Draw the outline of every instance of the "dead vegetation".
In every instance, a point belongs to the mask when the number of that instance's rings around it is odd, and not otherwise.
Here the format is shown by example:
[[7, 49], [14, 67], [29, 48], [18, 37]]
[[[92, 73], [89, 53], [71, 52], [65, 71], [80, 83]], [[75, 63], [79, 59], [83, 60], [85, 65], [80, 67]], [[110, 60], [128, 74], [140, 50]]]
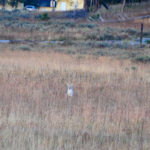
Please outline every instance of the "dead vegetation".
[[[0, 38], [11, 40], [10, 44], [0, 43], [0, 149], [9, 150], [71, 150], [99, 150], [97, 149], [106, 150], [148, 150], [150, 146], [150, 91], [150, 66], [149, 62], [150, 58], [149, 44], [142, 47], [127, 45], [127, 40], [135, 40], [139, 35], [140, 21], [109, 24], [100, 24], [96, 20], [92, 21], [84, 19], [71, 20], [64, 19], [60, 20], [51, 18], [47, 21], [40, 21], [34, 16], [38, 14], [32, 14], [31, 18], [24, 14], [24, 19], [22, 18], [15, 21], [7, 15], [1, 17], [3, 18], [0, 25]], [[74, 97], [67, 99], [66, 94], [67, 87], [66, 83], [73, 83], [75, 92]], [[104, 44], [105, 40], [123, 40], [123, 45], [113, 45]], [[149, 28], [149, 22], [144, 22], [144, 37], [149, 37], [150, 33]], [[20, 43], [14, 40], [23, 40]]]
[[[7, 150], [40, 149], [111, 149], [117, 149], [132, 150], [140, 148], [144, 150], [148, 149], [150, 145], [149, 144], [150, 130], [149, 126], [150, 120], [150, 98], [149, 92], [150, 88], [150, 75], [149, 64], [136, 64], [127, 60], [117, 60], [116, 58], [87, 56], [81, 57], [77, 55], [69, 55], [52, 53], [22, 52], [13, 52], [7, 51], [5, 52], [1, 52], [0, 59], [0, 85], [1, 83], [0, 92], [0, 147]], [[73, 83], [75, 92], [75, 96], [71, 99], [67, 99], [66, 94], [67, 87], [66, 82]]]

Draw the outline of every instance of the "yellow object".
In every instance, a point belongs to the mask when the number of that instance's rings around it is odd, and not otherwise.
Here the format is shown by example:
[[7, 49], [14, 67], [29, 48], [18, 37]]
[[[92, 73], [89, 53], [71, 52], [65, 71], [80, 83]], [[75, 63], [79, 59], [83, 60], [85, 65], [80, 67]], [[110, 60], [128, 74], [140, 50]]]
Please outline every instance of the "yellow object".
[[55, 8], [53, 7], [41, 7], [40, 6], [39, 11], [68, 11], [82, 9], [84, 8], [84, 0], [57, 0], [57, 4]]
[[[39, 7], [39, 11], [67, 11], [76, 10], [83, 9], [84, 7], [84, 0], [54, 0], [56, 1], [52, 0], [50, 5], [52, 6], [50, 7]], [[11, 5], [6, 4], [5, 9], [7, 10], [11, 10], [9, 11], [16, 9], [10, 6]], [[24, 7], [23, 3], [18, 3], [18, 5], [17, 9], [18, 9], [22, 10]], [[53, 4], [54, 6], [56, 2], [56, 7], [53, 7]], [[0, 10], [2, 7], [3, 6], [0, 6]]]

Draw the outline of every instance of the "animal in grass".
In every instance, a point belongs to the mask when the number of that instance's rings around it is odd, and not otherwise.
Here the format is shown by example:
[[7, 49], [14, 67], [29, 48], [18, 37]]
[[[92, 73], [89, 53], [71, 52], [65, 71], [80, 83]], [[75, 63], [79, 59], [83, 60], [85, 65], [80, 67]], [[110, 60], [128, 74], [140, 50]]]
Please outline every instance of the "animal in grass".
[[72, 83], [71, 85], [67, 84], [68, 89], [67, 90], [67, 96], [69, 97], [73, 97], [74, 95], [74, 91]]

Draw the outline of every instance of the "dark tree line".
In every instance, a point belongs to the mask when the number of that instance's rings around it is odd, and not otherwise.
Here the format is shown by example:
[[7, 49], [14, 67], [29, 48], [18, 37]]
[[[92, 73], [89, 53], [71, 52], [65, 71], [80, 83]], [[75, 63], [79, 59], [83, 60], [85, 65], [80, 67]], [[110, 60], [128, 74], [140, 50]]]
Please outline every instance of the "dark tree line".
[[[96, 9], [100, 8], [101, 4], [102, 5], [107, 9], [108, 9], [108, 5], [110, 4], [114, 4], [123, 3], [123, 0], [85, 0], [85, 7], [88, 11], [91, 7], [94, 9]], [[0, 0], [0, 5], [2, 5], [4, 7], [7, 3], [13, 7], [17, 7], [19, 2], [24, 3], [24, 5], [33, 5], [38, 7], [39, 1], [40, 0]], [[125, 0], [127, 4], [128, 3], [140, 2], [139, 3], [146, 1], [150, 1], [150, 0]]]
[[100, 8], [101, 4], [102, 5], [107, 9], [108, 9], [108, 6], [106, 1], [104, 0], [85, 0], [85, 8], [88, 10], [91, 8], [95, 10], [99, 8]]
[[108, 9], [108, 5], [111, 4], [117, 4], [122, 3], [124, 6], [127, 2], [127, 4], [135, 3], [139, 2], [137, 3], [146, 2], [150, 1], [150, 0], [85, 0], [85, 7], [88, 11], [92, 6], [92, 9], [96, 10], [96, 9], [100, 8], [101, 4], [102, 5], [107, 9]]
[[[111, 4], [115, 4], [122, 3], [124, 1], [122, 0], [105, 0], [106, 3]], [[126, 3], [134, 3], [137, 2], [135, 3], [139, 2], [139, 3], [148, 1], [150, 0], [126, 0]]]
[[0, 0], [0, 5], [2, 5], [4, 7], [6, 3], [6, 0]]
[[17, 7], [19, 2], [22, 3], [24, 3], [24, 5], [31, 5], [38, 6], [38, 0], [0, 0], [0, 6], [1, 4], [4, 8], [6, 4], [8, 4], [12, 6], [13, 7]]

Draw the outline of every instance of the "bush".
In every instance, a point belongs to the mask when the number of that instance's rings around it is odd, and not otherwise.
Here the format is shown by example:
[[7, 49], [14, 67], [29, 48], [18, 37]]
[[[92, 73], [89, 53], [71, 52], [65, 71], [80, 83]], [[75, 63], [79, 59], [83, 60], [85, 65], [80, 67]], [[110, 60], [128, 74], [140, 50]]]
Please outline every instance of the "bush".
[[18, 16], [24, 19], [28, 19], [31, 18], [31, 14], [27, 13], [25, 14], [21, 14]]
[[18, 47], [20, 49], [24, 51], [31, 51], [31, 47], [30, 47], [27, 45], [22, 45]]
[[43, 13], [42, 15], [40, 14], [41, 15], [36, 15], [35, 18], [38, 19], [45, 20], [49, 20], [50, 18], [47, 13]]
[[140, 33], [135, 29], [130, 28], [124, 31], [128, 33], [131, 35], [138, 35]]
[[99, 19], [100, 15], [101, 14], [94, 14], [96, 15], [92, 15], [91, 18], [95, 20]]
[[88, 34], [85, 39], [88, 40], [99, 40], [99, 38], [97, 34], [98, 33], [90, 33], [92, 34]]
[[149, 44], [150, 44], [150, 40], [146, 40], [146, 43]]
[[94, 24], [79, 24], [78, 27], [83, 28], [89, 28], [91, 29], [97, 26]]
[[139, 62], [146, 63], [150, 62], [150, 56], [137, 56], [134, 60], [134, 61]]
[[149, 37], [150, 36], [150, 32], [143, 32], [143, 36], [145, 37]]
[[65, 25], [67, 27], [72, 27], [70, 28], [75, 27], [75, 23], [71, 22], [66, 22]]
[[94, 10], [93, 6], [90, 6], [89, 8], [89, 12], [93, 12]]
[[112, 35], [105, 34], [100, 36], [100, 40], [114, 40], [114, 36]]
[[115, 36], [111, 34], [105, 34], [100, 36], [100, 40], [121, 40], [121, 37], [119, 36]]

